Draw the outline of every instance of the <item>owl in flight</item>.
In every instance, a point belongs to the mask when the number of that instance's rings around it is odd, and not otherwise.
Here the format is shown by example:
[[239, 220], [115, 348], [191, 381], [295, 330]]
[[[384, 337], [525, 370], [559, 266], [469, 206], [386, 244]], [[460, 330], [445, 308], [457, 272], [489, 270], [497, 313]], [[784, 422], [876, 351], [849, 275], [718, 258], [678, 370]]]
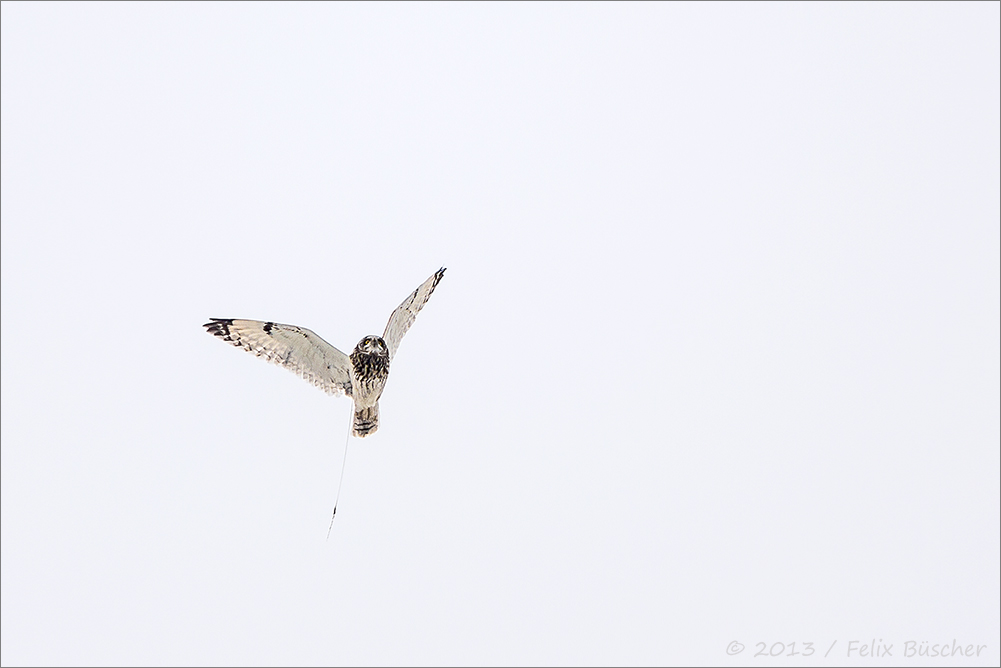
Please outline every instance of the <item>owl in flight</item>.
[[371, 335], [364, 337], [349, 356], [329, 344], [309, 329], [276, 323], [251, 320], [212, 318], [210, 322], [203, 325], [209, 333], [267, 360], [282, 365], [328, 393], [335, 395], [342, 394], [352, 398], [354, 403], [352, 434], [360, 438], [375, 433], [379, 425], [379, 400], [387, 380], [390, 365], [403, 337], [443, 276], [445, 268], [441, 268], [422, 284], [393, 311], [382, 336]]

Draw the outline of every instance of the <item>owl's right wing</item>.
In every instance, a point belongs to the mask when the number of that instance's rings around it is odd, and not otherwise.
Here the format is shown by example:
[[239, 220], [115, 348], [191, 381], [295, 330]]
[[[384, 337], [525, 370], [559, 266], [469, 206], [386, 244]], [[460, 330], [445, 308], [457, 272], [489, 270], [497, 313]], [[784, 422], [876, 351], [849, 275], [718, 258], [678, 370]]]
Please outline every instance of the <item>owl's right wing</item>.
[[212, 318], [210, 322], [203, 325], [209, 333], [267, 360], [285, 367], [330, 394], [343, 394], [351, 397], [350, 358], [310, 330], [291, 325], [251, 320]]

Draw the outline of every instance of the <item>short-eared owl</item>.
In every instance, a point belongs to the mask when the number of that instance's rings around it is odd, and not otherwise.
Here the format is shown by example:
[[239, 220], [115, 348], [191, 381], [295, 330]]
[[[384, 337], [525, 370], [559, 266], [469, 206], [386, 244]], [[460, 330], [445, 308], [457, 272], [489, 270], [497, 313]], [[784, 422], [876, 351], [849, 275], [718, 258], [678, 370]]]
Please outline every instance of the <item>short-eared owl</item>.
[[284, 366], [330, 394], [344, 394], [354, 400], [353, 435], [363, 437], [374, 433], [379, 427], [379, 400], [387, 379], [390, 365], [403, 337], [443, 276], [445, 268], [441, 268], [410, 295], [392, 313], [382, 336], [371, 335], [363, 338], [348, 356], [322, 339], [309, 329], [264, 321], [213, 318], [204, 325], [209, 333], [268, 360]]

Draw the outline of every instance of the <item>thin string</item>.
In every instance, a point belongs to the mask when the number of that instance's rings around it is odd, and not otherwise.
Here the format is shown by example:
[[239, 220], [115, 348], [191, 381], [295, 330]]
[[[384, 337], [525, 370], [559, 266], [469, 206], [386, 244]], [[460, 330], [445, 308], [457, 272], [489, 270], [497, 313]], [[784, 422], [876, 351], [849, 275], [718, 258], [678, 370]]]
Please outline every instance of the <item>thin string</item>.
[[330, 523], [328, 527], [327, 539], [328, 541], [331, 531], [335, 516], [343, 482], [344, 473], [346, 466], [346, 460], [349, 442], [353, 425], [353, 420], [349, 419], [348, 430], [345, 441], [341, 472], [336, 496]]

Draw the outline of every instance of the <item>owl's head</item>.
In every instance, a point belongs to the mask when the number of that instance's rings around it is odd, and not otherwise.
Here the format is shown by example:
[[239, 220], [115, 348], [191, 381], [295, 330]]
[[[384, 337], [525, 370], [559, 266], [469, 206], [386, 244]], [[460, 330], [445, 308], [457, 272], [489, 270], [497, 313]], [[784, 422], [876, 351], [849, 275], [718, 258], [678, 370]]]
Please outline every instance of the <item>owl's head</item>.
[[382, 337], [371, 335], [363, 338], [357, 345], [355, 351], [366, 354], [383, 355], [388, 355], [388, 348]]

